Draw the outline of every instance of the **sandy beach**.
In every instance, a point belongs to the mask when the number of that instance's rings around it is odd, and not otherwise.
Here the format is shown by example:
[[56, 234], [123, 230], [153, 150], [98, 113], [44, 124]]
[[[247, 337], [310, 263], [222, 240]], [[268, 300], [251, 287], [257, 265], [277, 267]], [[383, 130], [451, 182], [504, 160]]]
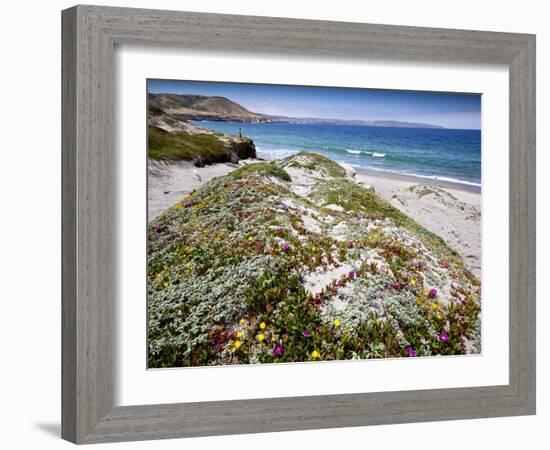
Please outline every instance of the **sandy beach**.
[[[470, 188], [434, 180], [428, 180], [370, 171], [361, 171], [353, 176], [359, 184], [372, 187], [379, 196], [408, 215], [424, 227], [441, 237], [460, 254], [468, 268], [479, 278], [481, 271], [481, 194]], [[199, 168], [188, 162], [171, 163], [156, 161], [149, 161], [148, 172], [148, 219], [152, 220], [165, 210], [179, 201], [189, 192], [216, 177], [222, 176], [244, 165], [259, 161], [251, 159], [241, 161], [237, 164], [221, 163]]]

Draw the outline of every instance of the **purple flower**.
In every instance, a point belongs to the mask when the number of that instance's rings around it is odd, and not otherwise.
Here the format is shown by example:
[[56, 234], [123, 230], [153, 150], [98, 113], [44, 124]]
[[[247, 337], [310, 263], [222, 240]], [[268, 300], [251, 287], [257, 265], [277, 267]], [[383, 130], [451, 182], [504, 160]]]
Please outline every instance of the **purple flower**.
[[273, 354], [276, 356], [281, 356], [283, 352], [283, 347], [281, 345], [277, 344], [273, 349]]
[[349, 278], [354, 278], [356, 276], [356, 272], [354, 271], [350, 271], [348, 274]]
[[439, 340], [442, 342], [447, 342], [449, 338], [447, 334], [445, 332], [441, 332], [439, 335]]
[[434, 288], [432, 288], [429, 292], [428, 294], [430, 298], [432, 298], [438, 295], [436, 294], [438, 293], [436, 289]]
[[188, 200], [184, 203], [184, 207], [187, 208], [192, 206], [193, 205], [193, 201], [192, 200]]
[[310, 334], [309, 330], [308, 329], [304, 329], [302, 332], [302, 333], [304, 337], [308, 337]]
[[410, 346], [406, 351], [409, 357], [415, 357], [416, 353]]
[[154, 227], [154, 229], [156, 232], [160, 232], [161, 231], [161, 227], [162, 226], [158, 225]]
[[283, 228], [281, 227], [276, 227], [275, 230], [276, 233], [279, 234], [283, 232]]
[[282, 245], [282, 249], [286, 251], [290, 249], [290, 245], [288, 243], [284, 242]]
[[353, 241], [349, 240], [348, 243], [348, 248], [353, 248], [354, 246], [354, 245]]

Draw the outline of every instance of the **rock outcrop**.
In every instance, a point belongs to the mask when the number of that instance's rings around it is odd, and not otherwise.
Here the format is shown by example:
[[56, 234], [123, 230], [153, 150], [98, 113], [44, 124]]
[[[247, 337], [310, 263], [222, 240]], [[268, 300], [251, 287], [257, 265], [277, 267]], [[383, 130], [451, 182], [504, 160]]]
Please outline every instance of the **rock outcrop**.
[[148, 155], [150, 159], [172, 161], [192, 161], [198, 167], [214, 163], [231, 162], [235, 163], [242, 159], [255, 158], [256, 154], [255, 144], [251, 139], [244, 137], [238, 137], [212, 131], [208, 129], [196, 126], [190, 122], [165, 113], [164, 111], [150, 105], [148, 117]]

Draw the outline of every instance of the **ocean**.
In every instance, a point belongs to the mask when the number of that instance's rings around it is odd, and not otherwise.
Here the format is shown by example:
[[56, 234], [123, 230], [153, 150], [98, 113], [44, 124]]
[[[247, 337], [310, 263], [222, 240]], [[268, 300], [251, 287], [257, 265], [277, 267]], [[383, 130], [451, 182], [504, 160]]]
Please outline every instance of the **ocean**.
[[279, 159], [301, 151], [313, 151], [318, 152], [336, 161], [349, 164], [358, 169], [366, 169], [405, 175], [428, 179], [452, 182], [477, 187], [481, 187], [481, 131], [427, 128], [404, 128], [333, 124], [248, 123], [234, 122], [202, 121], [193, 124], [232, 135], [238, 135], [240, 128], [243, 135], [252, 138], [255, 142], [258, 156], [267, 159]]

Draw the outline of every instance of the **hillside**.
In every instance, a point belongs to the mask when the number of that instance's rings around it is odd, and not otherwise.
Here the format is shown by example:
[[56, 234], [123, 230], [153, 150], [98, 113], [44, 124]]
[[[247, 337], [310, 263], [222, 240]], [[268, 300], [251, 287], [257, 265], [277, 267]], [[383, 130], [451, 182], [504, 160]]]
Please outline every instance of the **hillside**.
[[225, 120], [249, 122], [250, 121], [261, 121], [266, 119], [264, 115], [252, 113], [240, 105], [224, 97], [195, 95], [161, 94], [148, 94], [149, 105], [159, 108], [168, 114], [189, 120]]
[[148, 317], [149, 367], [165, 367], [249, 363], [467, 354], [480, 352], [480, 283], [464, 266], [460, 257], [444, 241], [356, 182], [342, 166], [317, 154], [303, 153], [279, 161], [247, 164], [225, 176], [213, 179], [183, 198], [150, 223], [148, 229]]

